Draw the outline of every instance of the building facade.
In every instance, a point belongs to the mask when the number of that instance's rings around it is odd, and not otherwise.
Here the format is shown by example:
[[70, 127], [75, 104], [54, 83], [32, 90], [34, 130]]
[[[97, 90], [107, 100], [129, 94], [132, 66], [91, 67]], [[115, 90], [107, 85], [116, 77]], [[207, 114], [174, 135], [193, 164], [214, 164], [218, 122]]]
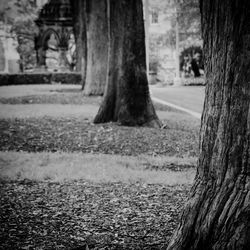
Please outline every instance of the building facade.
[[17, 41], [10, 31], [11, 27], [8, 25], [6, 25], [2, 22], [0, 22], [0, 72], [9, 73], [15, 73], [19, 72], [19, 60], [20, 58], [16, 48], [17, 48]]
[[[175, 63], [176, 53], [175, 44], [172, 44], [169, 37], [172, 31], [172, 19], [169, 17], [173, 16], [168, 14], [170, 13], [166, 13], [167, 6], [167, 2], [163, 1], [144, 0], [144, 13], [146, 25], [145, 24], [148, 43], [147, 48], [148, 58], [148, 62], [150, 81], [152, 84], [158, 82], [167, 84], [171, 84], [175, 76]], [[146, 7], [148, 10], [147, 12], [145, 9]]]

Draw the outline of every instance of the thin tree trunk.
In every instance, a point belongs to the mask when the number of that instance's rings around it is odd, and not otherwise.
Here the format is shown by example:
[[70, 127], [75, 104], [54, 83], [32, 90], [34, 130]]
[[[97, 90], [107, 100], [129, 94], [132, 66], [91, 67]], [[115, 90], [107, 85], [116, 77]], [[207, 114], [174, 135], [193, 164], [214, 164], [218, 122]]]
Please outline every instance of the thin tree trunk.
[[87, 0], [87, 6], [86, 8], [88, 21], [87, 22], [87, 64], [86, 83], [84, 89], [84, 95], [103, 95], [105, 87], [106, 81], [107, 68], [108, 52], [108, 34], [107, 11], [107, 0]]
[[204, 45], [204, 52], [206, 59], [205, 73], [206, 77], [206, 95], [200, 134], [200, 153], [197, 174], [191, 192], [190, 198], [182, 215], [181, 222], [168, 247], [169, 250], [192, 249], [202, 250], [219, 249], [230, 249], [234, 250], [249, 249], [250, 243], [250, 17], [250, 0], [239, 1], [235, 0], [213, 0], [209, 1], [203, 0], [201, 5]]
[[161, 124], [156, 114], [150, 98], [146, 69], [145, 38], [143, 15], [143, 9], [141, 0], [110, 0], [108, 9], [109, 31], [109, 53], [108, 64], [107, 85], [105, 91], [103, 102], [94, 121], [96, 123], [102, 123], [112, 121], [118, 122], [124, 125], [131, 125], [129, 126], [142, 125], [156, 127], [160, 127]]
[[74, 27], [73, 27], [76, 45], [76, 71], [82, 73], [82, 89], [84, 89], [86, 77], [87, 56], [87, 45], [86, 24], [87, 21], [86, 16], [86, 0], [71, 0], [71, 2], [73, 17]]

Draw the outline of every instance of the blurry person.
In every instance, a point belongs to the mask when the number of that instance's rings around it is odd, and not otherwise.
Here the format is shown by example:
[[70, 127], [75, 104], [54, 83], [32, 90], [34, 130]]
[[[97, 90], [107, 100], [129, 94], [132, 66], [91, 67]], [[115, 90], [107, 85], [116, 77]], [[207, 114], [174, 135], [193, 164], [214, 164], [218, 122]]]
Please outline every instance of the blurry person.
[[190, 76], [191, 72], [191, 56], [189, 55], [185, 55], [183, 60], [181, 64], [181, 70], [184, 74], [184, 77]]
[[[202, 68], [203, 68], [201, 57], [201, 54], [200, 53], [196, 53], [193, 58], [191, 62], [191, 67], [195, 78], [196, 77], [200, 77], [203, 70]], [[201, 68], [201, 72], [200, 70]]]

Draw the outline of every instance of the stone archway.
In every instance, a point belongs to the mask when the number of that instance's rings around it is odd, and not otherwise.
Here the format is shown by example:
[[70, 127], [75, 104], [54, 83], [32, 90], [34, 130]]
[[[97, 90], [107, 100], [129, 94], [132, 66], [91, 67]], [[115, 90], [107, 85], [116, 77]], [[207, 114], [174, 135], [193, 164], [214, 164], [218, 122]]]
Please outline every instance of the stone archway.
[[46, 55], [48, 48], [47, 43], [51, 36], [52, 33], [57, 42], [58, 58], [58, 71], [66, 71], [71, 69], [72, 67], [68, 61], [67, 56], [71, 34], [73, 34], [73, 25], [71, 5], [69, 0], [50, 0], [42, 9], [36, 22], [36, 23], [39, 28], [39, 34], [35, 40], [37, 55], [37, 64], [38, 68], [47, 68], [46, 61]]
[[48, 70], [54, 71], [57, 69], [59, 69], [59, 58], [60, 56], [59, 51], [59, 47], [60, 39], [57, 33], [52, 29], [48, 29], [43, 36], [42, 41], [42, 46], [44, 51], [45, 61], [45, 65], [46, 65]]

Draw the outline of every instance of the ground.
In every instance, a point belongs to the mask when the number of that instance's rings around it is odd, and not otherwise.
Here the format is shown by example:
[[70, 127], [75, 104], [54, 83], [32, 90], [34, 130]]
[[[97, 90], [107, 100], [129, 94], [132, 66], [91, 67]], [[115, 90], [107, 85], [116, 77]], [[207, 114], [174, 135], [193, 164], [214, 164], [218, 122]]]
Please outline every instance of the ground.
[[59, 85], [37, 86], [16, 86], [0, 88], [0, 176], [1, 180], [0, 223], [0, 249], [86, 249], [87, 244], [89, 249], [164, 249], [180, 217], [180, 212], [186, 200], [195, 172], [196, 159], [198, 151], [198, 136], [200, 120], [170, 107], [155, 103], [157, 113], [165, 125], [163, 129], [122, 127], [114, 123], [95, 125], [92, 122], [102, 98], [82, 96], [79, 86]]

